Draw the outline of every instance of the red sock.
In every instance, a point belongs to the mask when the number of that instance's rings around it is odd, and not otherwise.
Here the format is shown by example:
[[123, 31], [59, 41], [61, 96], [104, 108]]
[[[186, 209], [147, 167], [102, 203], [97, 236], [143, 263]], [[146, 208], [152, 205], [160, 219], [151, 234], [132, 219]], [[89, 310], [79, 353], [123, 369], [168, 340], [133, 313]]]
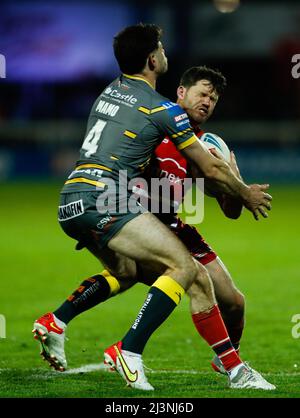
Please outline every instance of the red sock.
[[230, 371], [235, 367], [242, 363], [230, 340], [228, 333], [220, 313], [219, 306], [215, 305], [208, 313], [197, 313], [192, 315], [193, 321], [199, 333], [207, 342], [215, 352], [221, 361], [226, 371]]

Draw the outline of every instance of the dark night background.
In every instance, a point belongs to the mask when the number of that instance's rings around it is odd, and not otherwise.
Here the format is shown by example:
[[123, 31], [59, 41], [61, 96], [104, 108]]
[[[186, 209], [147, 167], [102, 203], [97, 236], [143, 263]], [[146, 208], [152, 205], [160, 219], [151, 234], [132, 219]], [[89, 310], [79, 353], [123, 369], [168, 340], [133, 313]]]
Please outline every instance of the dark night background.
[[244, 177], [260, 181], [287, 182], [300, 182], [300, 79], [292, 78], [292, 57], [300, 52], [300, 1], [241, 1], [240, 7], [233, 13], [219, 13], [211, 0], [187, 0], [183, 2], [156, 0], [144, 4], [136, 1], [19, 1], [0, 2], [0, 53], [6, 58], [6, 78], [0, 78], [0, 182], [23, 178], [29, 179], [63, 178], [73, 164], [84, 135], [86, 122], [92, 104], [102, 90], [119, 72], [112, 52], [112, 38], [122, 27], [140, 22], [157, 23], [164, 29], [164, 44], [169, 60], [169, 72], [159, 80], [158, 90], [172, 100], [176, 100], [176, 87], [182, 73], [189, 66], [205, 64], [221, 70], [227, 78], [228, 86], [216, 109], [215, 114], [204, 129], [218, 134], [235, 150]]

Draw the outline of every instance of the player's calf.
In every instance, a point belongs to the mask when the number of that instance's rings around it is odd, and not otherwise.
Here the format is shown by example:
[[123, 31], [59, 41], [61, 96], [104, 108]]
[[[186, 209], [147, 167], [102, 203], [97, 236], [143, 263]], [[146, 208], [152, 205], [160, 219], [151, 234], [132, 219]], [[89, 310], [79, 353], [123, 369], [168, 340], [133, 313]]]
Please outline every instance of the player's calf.
[[243, 295], [238, 291], [235, 292], [233, 303], [230, 305], [219, 304], [220, 308], [223, 319], [231, 339], [232, 343], [236, 350], [239, 350], [240, 341], [242, 336], [245, 320], [245, 300]]
[[211, 309], [216, 304], [216, 300], [213, 287], [212, 282], [207, 271], [204, 266], [196, 262], [197, 273], [196, 277], [194, 281], [188, 290], [187, 293], [190, 299], [190, 305], [191, 313], [203, 312]]
[[212, 280], [217, 301], [225, 324], [232, 342], [235, 348], [238, 350], [244, 327], [245, 299], [243, 294], [238, 290], [233, 281], [229, 272], [223, 262], [218, 258], [205, 265]]

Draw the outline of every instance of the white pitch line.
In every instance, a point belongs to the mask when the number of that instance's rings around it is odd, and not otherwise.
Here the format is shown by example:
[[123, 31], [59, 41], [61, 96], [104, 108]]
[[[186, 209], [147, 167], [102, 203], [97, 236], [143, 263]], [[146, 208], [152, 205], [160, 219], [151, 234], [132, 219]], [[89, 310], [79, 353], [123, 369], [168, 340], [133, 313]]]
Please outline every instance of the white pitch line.
[[100, 370], [107, 371], [107, 367], [103, 364], [105, 363], [98, 363], [94, 364], [90, 364], [76, 368], [70, 369], [64, 372], [59, 372], [60, 375], [71, 374], [90, 373], [88, 372], [98, 371]]
[[[104, 365], [104, 363], [98, 363], [94, 364], [89, 364], [78, 368], [70, 369], [64, 372], [58, 372], [54, 374], [57, 375], [62, 376], [66, 374], [74, 374], [87, 373], [95, 371], [103, 371], [108, 372], [107, 366]], [[186, 370], [149, 370], [145, 370], [152, 374], [162, 374], [160, 373], [169, 374], [176, 374], [199, 375], [209, 375], [213, 373], [208, 371]], [[297, 373], [288, 373], [282, 372], [274, 373], [268, 372], [263, 374], [264, 376], [293, 377], [300, 376], [300, 373], [296, 372]]]
[[[97, 371], [103, 371], [107, 372], [108, 370], [107, 366], [104, 365], [104, 363], [97, 363], [95, 364], [89, 364], [78, 368], [70, 369], [64, 372], [55, 372], [55, 375], [60, 376], [62, 376], [66, 374], [76, 374], [87, 373]], [[194, 370], [155, 370], [149, 369], [148, 372], [156, 374], [159, 373], [183, 374], [190, 374], [197, 375], [210, 374], [210, 372], [202, 372]]]
[[[94, 364], [89, 364], [82, 366], [78, 368], [69, 369], [65, 372], [51, 371], [42, 374], [38, 373], [33, 375], [36, 379], [46, 379], [50, 376], [63, 376], [67, 374], [81, 374], [88, 373], [96, 371], [109, 372], [108, 368], [102, 363], [96, 363]], [[147, 372], [151, 374], [170, 374], [193, 375], [209, 375], [213, 374], [213, 371], [200, 371], [191, 369], [189, 370], [177, 370], [173, 369], [156, 370], [148, 369]], [[269, 372], [263, 373], [262, 372], [263, 376], [278, 377], [300, 377], [300, 373], [298, 372], [279, 372], [275, 373]], [[2, 368], [1, 367], [0, 372], [7, 372], [11, 370], [16, 370], [18, 369]], [[33, 369], [25, 369], [29, 372]], [[41, 368], [38, 372], [42, 372]]]

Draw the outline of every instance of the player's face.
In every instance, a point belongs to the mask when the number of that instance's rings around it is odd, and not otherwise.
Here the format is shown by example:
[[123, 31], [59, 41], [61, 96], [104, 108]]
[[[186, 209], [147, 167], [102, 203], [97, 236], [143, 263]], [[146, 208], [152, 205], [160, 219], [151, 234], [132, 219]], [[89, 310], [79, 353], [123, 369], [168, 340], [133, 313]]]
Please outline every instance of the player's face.
[[165, 51], [161, 42], [159, 40], [159, 45], [157, 50], [155, 50], [154, 55], [153, 53], [155, 59], [156, 71], [159, 75], [166, 73], [168, 69], [168, 62], [167, 58], [165, 54]]
[[189, 116], [192, 121], [197, 124], [201, 124], [205, 122], [210, 117], [213, 112], [215, 107], [218, 100], [218, 95], [215, 90], [211, 83], [207, 80], [199, 80], [196, 84], [191, 87], [187, 89], [182, 86], [179, 87], [177, 92], [178, 94], [179, 103], [185, 110]]

